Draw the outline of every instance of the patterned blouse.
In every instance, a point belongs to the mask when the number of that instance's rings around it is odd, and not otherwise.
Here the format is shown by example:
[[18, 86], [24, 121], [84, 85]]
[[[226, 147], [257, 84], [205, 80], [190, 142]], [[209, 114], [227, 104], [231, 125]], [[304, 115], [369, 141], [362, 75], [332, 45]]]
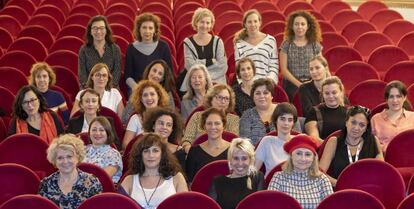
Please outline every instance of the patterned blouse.
[[122, 163], [122, 159], [120, 153], [109, 145], [105, 145], [97, 147], [92, 146], [91, 144], [86, 147], [86, 153], [85, 157], [84, 162], [94, 164], [99, 166], [100, 167], [104, 168], [108, 166], [113, 166], [117, 167], [117, 171], [113, 177], [112, 176], [112, 181], [116, 183], [118, 182], [122, 174], [123, 165]]
[[78, 179], [72, 187], [72, 191], [67, 194], [63, 194], [59, 187], [58, 183], [59, 179], [59, 172], [56, 172], [42, 180], [40, 185], [39, 192], [40, 195], [47, 198], [52, 201], [62, 209], [75, 209], [85, 200], [93, 196], [102, 192], [102, 188], [101, 184], [97, 178], [91, 174], [86, 173], [78, 169]]
[[275, 190], [286, 193], [295, 198], [301, 205], [305, 209], [315, 209], [322, 200], [333, 192], [332, 186], [327, 176], [323, 174], [319, 177], [312, 179], [309, 177], [308, 172], [302, 172], [298, 171], [288, 172], [282, 171], [280, 172], [276, 172], [272, 178], [268, 188], [268, 190]]

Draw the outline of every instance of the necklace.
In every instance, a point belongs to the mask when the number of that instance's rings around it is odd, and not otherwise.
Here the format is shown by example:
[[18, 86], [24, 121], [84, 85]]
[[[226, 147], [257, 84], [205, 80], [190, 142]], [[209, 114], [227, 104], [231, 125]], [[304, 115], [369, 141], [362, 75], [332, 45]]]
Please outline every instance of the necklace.
[[141, 188], [144, 195], [145, 203], [147, 204], [142, 208], [147, 209], [155, 209], [156, 207], [152, 205], [150, 205], [150, 202], [157, 189], [159, 186], [161, 180], [161, 176], [160, 176], [156, 186], [154, 190], [150, 196], [148, 200], [147, 199], [146, 194], [142, 185], [140, 177], [139, 179], [139, 183]]

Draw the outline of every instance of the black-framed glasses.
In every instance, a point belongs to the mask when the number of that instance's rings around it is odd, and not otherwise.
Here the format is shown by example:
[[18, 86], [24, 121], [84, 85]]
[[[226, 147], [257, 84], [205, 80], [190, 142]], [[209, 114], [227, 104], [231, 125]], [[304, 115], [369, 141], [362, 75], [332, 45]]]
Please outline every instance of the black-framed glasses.
[[24, 101], [23, 100], [22, 105], [27, 106], [30, 104], [34, 105], [33, 104], [39, 99], [37, 98], [33, 98], [27, 101]]

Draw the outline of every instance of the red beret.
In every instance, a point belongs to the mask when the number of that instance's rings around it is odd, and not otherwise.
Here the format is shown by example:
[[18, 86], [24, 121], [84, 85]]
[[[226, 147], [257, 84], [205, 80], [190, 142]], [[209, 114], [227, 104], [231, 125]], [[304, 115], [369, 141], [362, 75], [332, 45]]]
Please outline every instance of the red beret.
[[314, 140], [309, 136], [304, 134], [300, 134], [300, 135], [295, 136], [288, 142], [284, 144], [284, 149], [287, 153], [291, 154], [295, 149], [300, 148], [305, 148], [311, 150], [315, 155], [318, 146]]

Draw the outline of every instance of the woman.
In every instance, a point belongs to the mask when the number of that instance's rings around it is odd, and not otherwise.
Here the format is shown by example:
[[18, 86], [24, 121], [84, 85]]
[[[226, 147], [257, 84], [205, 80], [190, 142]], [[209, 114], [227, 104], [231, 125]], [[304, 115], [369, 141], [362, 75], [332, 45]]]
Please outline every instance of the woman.
[[156, 208], [163, 200], [176, 193], [188, 191], [185, 179], [176, 160], [169, 151], [166, 145], [158, 134], [150, 133], [143, 136], [143, 138], [137, 143], [135, 143], [130, 154], [129, 165], [130, 171], [121, 184], [120, 190], [128, 195], [144, 208]]
[[354, 106], [348, 109], [346, 117], [346, 126], [341, 130], [341, 134], [337, 137], [331, 137], [326, 143], [320, 163], [320, 168], [329, 174], [332, 185], [335, 186], [339, 175], [345, 167], [361, 159], [370, 158], [375, 158], [383, 160], [383, 156], [380, 145], [377, 138], [372, 134], [369, 119], [370, 112], [368, 108], [358, 106]]
[[236, 84], [232, 87], [235, 93], [236, 99], [236, 104], [235, 109], [236, 113], [240, 116], [248, 109], [253, 108], [255, 105], [251, 95], [250, 95], [253, 83], [253, 79], [255, 75], [256, 71], [256, 68], [253, 61], [250, 58], [246, 57], [245, 58], [241, 58], [237, 63], [236, 67], [236, 71], [237, 77], [241, 80], [241, 84]]
[[186, 162], [186, 170], [188, 181], [192, 182], [193, 179], [198, 170], [199, 170], [205, 165], [213, 161], [218, 160], [226, 159], [227, 153], [230, 143], [226, 141], [222, 138], [222, 134], [227, 121], [225, 113], [221, 110], [213, 107], [208, 109], [201, 114], [201, 121], [200, 126], [207, 132], [208, 140], [198, 145], [193, 146], [189, 151]]
[[[235, 98], [234, 93], [231, 88], [227, 85], [223, 84], [216, 84], [213, 88], [209, 89], [205, 97], [204, 104], [205, 109], [213, 107], [225, 112], [225, 117], [228, 122], [225, 126], [225, 130], [233, 133], [238, 135], [239, 131], [239, 117], [231, 113], [234, 109], [235, 103]], [[203, 128], [205, 128], [201, 125], [202, 112], [195, 112], [189, 120], [186, 127], [183, 139], [183, 146], [189, 149], [189, 146], [196, 138], [204, 133]]]
[[251, 139], [253, 144], [255, 144], [263, 137], [268, 133], [274, 129], [274, 124], [271, 123], [271, 117], [277, 105], [272, 103], [274, 92], [274, 86], [273, 82], [269, 79], [264, 78], [260, 78], [255, 80], [252, 86], [251, 92], [251, 96], [255, 104], [255, 107], [249, 109], [244, 112], [240, 119], [240, 124], [239, 128], [241, 137], [245, 137]]
[[81, 87], [82, 88], [86, 88], [87, 79], [93, 66], [94, 66], [98, 63], [105, 63], [108, 67], [109, 71], [113, 78], [112, 84], [116, 87], [118, 87], [121, 76], [121, 52], [119, 46], [113, 41], [112, 32], [107, 20], [104, 16], [99, 15], [91, 18], [87, 26], [87, 29], [85, 35], [85, 45], [82, 46], [79, 51], [78, 66], [78, 75]]
[[316, 143], [312, 139], [312, 138], [306, 135], [299, 135], [292, 138], [289, 142], [284, 145], [284, 150], [290, 155], [288, 160], [282, 167], [283, 171], [276, 172], [272, 178], [268, 188], [270, 190], [275, 190], [289, 194], [297, 200], [301, 205], [303, 209], [315, 209], [320, 202], [326, 197], [333, 193], [332, 187], [327, 176], [318, 170], [318, 157], [316, 151], [317, 147]]
[[152, 62], [147, 66], [144, 72], [143, 77], [144, 80], [150, 80], [158, 83], [162, 85], [162, 86], [166, 91], [168, 93], [169, 105], [172, 109], [175, 109], [175, 99], [174, 95], [176, 94], [175, 85], [175, 79], [171, 69], [170, 69], [165, 61], [159, 59]]
[[313, 15], [306, 11], [297, 11], [290, 14], [287, 20], [285, 31], [284, 40], [281, 45], [280, 56], [281, 73], [284, 78], [283, 83], [284, 88], [290, 99], [292, 101], [297, 88], [304, 82], [310, 80], [310, 76], [308, 70], [309, 62], [311, 58], [321, 54], [322, 48], [320, 43], [322, 40], [321, 32], [319, 24]]
[[181, 90], [182, 92], [186, 92], [181, 102], [181, 113], [184, 120], [188, 120], [189, 116], [194, 109], [199, 106], [202, 106], [208, 89], [212, 88], [212, 82], [210, 76], [206, 67], [202, 64], [194, 64], [188, 71], [182, 85]]
[[26, 85], [21, 88], [17, 94], [14, 101], [13, 106], [13, 111], [12, 113], [13, 117], [11, 121], [8, 134], [10, 135], [22, 133], [29, 133], [40, 136], [44, 141], [50, 144], [54, 138], [63, 133], [63, 129], [62, 124], [59, 119], [55, 112], [47, 110], [46, 102], [39, 90], [35, 87], [30, 85]]
[[235, 209], [239, 202], [245, 197], [254, 192], [265, 189], [264, 186], [264, 175], [254, 167], [254, 147], [248, 139], [244, 138], [235, 138], [231, 143], [228, 153], [227, 158], [229, 165], [230, 174], [226, 176], [219, 176], [215, 177], [209, 191], [209, 196], [213, 198], [221, 207], [223, 209]]
[[136, 40], [128, 46], [126, 53], [125, 68], [125, 75], [126, 83], [130, 89], [133, 89], [142, 78], [144, 70], [148, 64], [155, 60], [160, 59], [164, 60], [168, 65], [171, 70], [172, 68], [172, 62], [171, 53], [168, 44], [164, 41], [160, 39], [160, 21], [159, 17], [151, 13], [142, 13], [136, 17], [134, 25], [135, 25], [134, 32]]
[[285, 102], [277, 105], [275, 111], [273, 112], [271, 120], [275, 127], [277, 131], [277, 136], [266, 136], [261, 139], [257, 147], [256, 152], [256, 157], [255, 166], [259, 171], [264, 163], [266, 170], [265, 176], [267, 176], [272, 169], [276, 166], [288, 159], [288, 153], [284, 152], [283, 145], [290, 141], [292, 137], [291, 132], [297, 120], [297, 112], [295, 106], [289, 103]]
[[242, 29], [236, 33], [234, 39], [235, 50], [234, 54], [236, 63], [243, 57], [248, 57], [252, 59], [256, 67], [256, 72], [255, 79], [260, 78], [269, 78], [273, 80], [276, 85], [278, 82], [278, 71], [279, 65], [278, 60], [277, 45], [276, 40], [273, 36], [264, 33], [259, 30], [262, 24], [262, 19], [260, 14], [255, 8], [250, 10], [246, 11], [243, 17], [243, 29]]
[[49, 87], [55, 85], [56, 79], [56, 75], [51, 67], [45, 62], [38, 62], [33, 64], [30, 71], [29, 84], [35, 86], [41, 93], [45, 99], [47, 104], [47, 107], [51, 110], [57, 113], [59, 110], [63, 117], [64, 122], [67, 123], [69, 119], [69, 110], [64, 97], [60, 92], [49, 89]]
[[168, 96], [163, 87], [158, 83], [148, 80], [141, 80], [138, 84], [134, 90], [130, 98], [130, 102], [134, 108], [135, 112], [130, 118], [126, 128], [126, 130], [122, 144], [122, 147], [125, 149], [129, 142], [136, 136], [143, 132], [142, 124], [143, 124], [143, 117], [144, 112], [150, 108], [157, 107], [166, 107], [168, 104]]
[[214, 26], [215, 20], [213, 13], [209, 9], [205, 8], [199, 8], [194, 11], [192, 19], [192, 27], [197, 33], [191, 36], [184, 39], [184, 53], [185, 61], [184, 59], [185, 69], [190, 69], [193, 65], [197, 63], [202, 64], [206, 66], [211, 77], [213, 82], [226, 84], [227, 60], [224, 47], [223, 41], [217, 36], [210, 34]]
[[109, 176], [111, 177], [114, 184], [118, 183], [122, 174], [122, 167], [123, 169], [122, 159], [119, 151], [111, 147], [111, 144], [117, 141], [115, 132], [108, 119], [102, 116], [98, 116], [91, 121], [89, 128], [89, 137], [92, 143], [86, 146], [86, 153], [85, 158], [83, 162], [95, 164], [104, 169]]
[[304, 83], [300, 85], [299, 90], [299, 96], [303, 114], [303, 117], [307, 115], [312, 107], [317, 105], [321, 103], [321, 87], [324, 80], [328, 77], [330, 77], [330, 73], [327, 62], [325, 58], [319, 55], [318, 55], [310, 59], [309, 66], [309, 72], [311, 80]]
[[[116, 88], [112, 88], [112, 76], [109, 69], [107, 65], [103, 63], [97, 63], [91, 70], [85, 87], [93, 89], [100, 95], [101, 101], [102, 106], [106, 107], [117, 113], [121, 118], [124, 107], [122, 100], [122, 96], [120, 92]], [[76, 99], [72, 109], [71, 116], [79, 110], [80, 94], [85, 90], [81, 90], [76, 96]]]
[[414, 112], [408, 111], [406, 107], [410, 106], [407, 99], [407, 88], [402, 82], [398, 81], [393, 81], [388, 83], [384, 91], [384, 95], [388, 108], [384, 110], [380, 113], [374, 115], [371, 120], [371, 125], [373, 134], [378, 138], [382, 148], [382, 151], [385, 152], [388, 145], [393, 138], [398, 134], [406, 130], [413, 128], [414, 120]]
[[52, 201], [61, 208], [68, 209], [76, 209], [82, 202], [91, 197], [102, 192], [103, 190], [101, 184], [97, 178], [92, 175], [77, 169], [78, 164], [82, 161], [85, 155], [84, 145], [82, 140], [71, 134], [66, 134], [54, 139], [47, 151], [47, 160], [56, 167], [58, 171], [43, 179], [40, 184], [39, 193], [42, 196]]
[[77, 116], [70, 119], [66, 130], [67, 133], [71, 133], [76, 134], [81, 133], [88, 132], [90, 123], [92, 120], [98, 116], [98, 112], [101, 106], [100, 94], [94, 90], [89, 88], [87, 88], [81, 92], [80, 97], [79, 108], [80, 106], [80, 114]]
[[182, 146], [178, 145], [182, 135], [182, 125], [183, 123], [181, 117], [177, 113], [172, 110], [168, 108], [155, 107], [152, 108], [144, 114], [144, 118], [143, 129], [147, 132], [153, 132], [161, 136], [162, 140], [166, 143], [169, 151], [174, 154], [180, 164], [183, 171], [185, 170], [185, 159], [187, 154]]
[[338, 77], [333, 76], [324, 80], [321, 87], [322, 97], [322, 103], [310, 109], [309, 113], [306, 117], [305, 124], [305, 129], [307, 134], [316, 139], [320, 142], [334, 132], [341, 129], [345, 126], [346, 110], [347, 110], [344, 104], [344, 94], [345, 90], [341, 81]]

